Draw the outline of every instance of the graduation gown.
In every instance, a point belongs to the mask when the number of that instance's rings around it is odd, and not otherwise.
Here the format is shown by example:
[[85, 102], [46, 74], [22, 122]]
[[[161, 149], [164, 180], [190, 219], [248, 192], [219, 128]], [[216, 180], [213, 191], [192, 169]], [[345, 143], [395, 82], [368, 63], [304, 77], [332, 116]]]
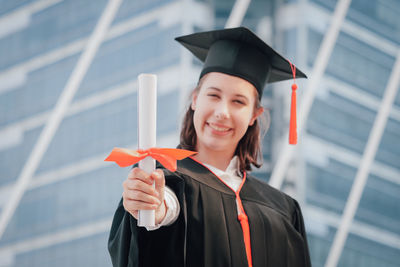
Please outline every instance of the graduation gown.
[[[178, 162], [178, 170], [173, 173], [164, 169], [166, 184], [176, 193], [181, 209], [179, 216], [173, 224], [151, 231], [137, 226], [137, 222], [129, 213], [125, 211], [121, 201], [115, 213], [109, 237], [108, 247], [112, 260], [113, 266], [172, 266], [243, 267], [248, 266], [243, 233], [238, 217], [235, 192], [227, 186], [206, 167], [190, 158]], [[248, 174], [240, 192], [240, 197], [249, 222], [252, 263], [254, 267], [269, 266], [274, 267], [297, 266], [295, 267], [311, 266], [303, 220], [299, 205], [295, 200], [254, 177]]]

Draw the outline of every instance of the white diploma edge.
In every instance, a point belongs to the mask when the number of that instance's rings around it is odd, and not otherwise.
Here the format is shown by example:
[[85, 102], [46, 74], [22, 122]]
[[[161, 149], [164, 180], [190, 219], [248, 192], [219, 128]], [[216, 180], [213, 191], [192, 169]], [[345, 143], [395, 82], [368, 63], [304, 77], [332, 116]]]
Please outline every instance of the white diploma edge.
[[[156, 147], [156, 117], [157, 95], [157, 76], [153, 74], [147, 74], [143, 73], [138, 76], [139, 83], [138, 98], [138, 145], [139, 149], [148, 149], [152, 147]], [[155, 210], [139, 210], [138, 215], [138, 226], [155, 226]], [[150, 174], [155, 170], [155, 160], [150, 157], [148, 157], [139, 162], [139, 168]]]

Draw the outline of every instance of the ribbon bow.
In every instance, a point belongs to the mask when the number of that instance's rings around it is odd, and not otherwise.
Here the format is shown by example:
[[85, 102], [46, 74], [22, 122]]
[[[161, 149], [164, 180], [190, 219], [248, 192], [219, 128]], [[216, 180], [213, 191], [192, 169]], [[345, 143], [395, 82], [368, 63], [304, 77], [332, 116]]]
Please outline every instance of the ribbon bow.
[[115, 147], [105, 161], [113, 161], [117, 163], [121, 167], [126, 167], [132, 165], [149, 156], [161, 163], [164, 167], [173, 172], [177, 170], [177, 160], [180, 160], [195, 154], [198, 153], [192, 151], [180, 149], [166, 148], [152, 148], [145, 150], [137, 149], [139, 150], [134, 150], [123, 148], [119, 148]]

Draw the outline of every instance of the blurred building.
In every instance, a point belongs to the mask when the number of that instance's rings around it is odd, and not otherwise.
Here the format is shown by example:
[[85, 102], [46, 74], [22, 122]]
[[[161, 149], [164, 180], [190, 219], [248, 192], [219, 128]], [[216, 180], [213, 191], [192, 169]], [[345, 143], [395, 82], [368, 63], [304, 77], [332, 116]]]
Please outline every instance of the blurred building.
[[[197, 80], [200, 63], [174, 41], [174, 37], [195, 31], [223, 28], [235, 2], [226, 0], [211, 1], [167, 0], [138, 1], [124, 0], [73, 101], [67, 112], [0, 241], [0, 266], [111, 266], [106, 245], [112, 216], [121, 196], [123, 182], [129, 170], [102, 161], [114, 146], [135, 148], [137, 140], [137, 75], [144, 72], [158, 74], [158, 146], [174, 147], [178, 142], [180, 120], [188, 97]], [[400, 44], [400, 2], [393, 0], [353, 0], [310, 113], [306, 131], [299, 139], [295, 157], [287, 171], [283, 189], [301, 202], [306, 223], [313, 266], [324, 265], [383, 94]], [[4, 208], [16, 182], [49, 116], [68, 81], [107, 2], [103, 0], [23, 0], [17, 1], [7, 0], [0, 3], [0, 210]], [[400, 101], [397, 96], [340, 261], [338, 266], [398, 266], [400, 257]], [[337, 0], [276, 0], [272, 1], [252, 0], [242, 24], [249, 27], [276, 49], [295, 62], [307, 75], [311, 73], [322, 38], [326, 32]], [[264, 139], [264, 166], [255, 175], [268, 181], [282, 146], [287, 144], [285, 133], [288, 123], [290, 91], [290, 81], [268, 86], [263, 99], [264, 106], [270, 110], [272, 121], [270, 129]], [[301, 105], [301, 90], [307, 90], [307, 81], [299, 81], [299, 105]]]

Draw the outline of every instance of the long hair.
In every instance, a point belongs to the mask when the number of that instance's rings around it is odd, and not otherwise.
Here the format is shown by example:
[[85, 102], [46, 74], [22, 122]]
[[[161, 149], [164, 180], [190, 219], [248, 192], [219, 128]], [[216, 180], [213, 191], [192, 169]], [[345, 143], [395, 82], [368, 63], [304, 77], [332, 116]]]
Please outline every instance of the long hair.
[[[238, 144], [235, 151], [235, 155], [237, 155], [239, 160], [239, 167], [241, 171], [251, 171], [251, 164], [258, 168], [262, 165], [262, 150], [261, 152], [262, 136], [267, 132], [267, 122], [265, 116], [259, 116], [253, 125], [249, 126], [245, 134], [241, 139]], [[180, 147], [184, 149], [195, 151], [196, 149], [197, 135], [195, 130], [193, 117], [194, 115], [194, 111], [191, 107], [191, 101], [190, 101], [183, 119], [180, 137]], [[205, 74], [200, 80], [197, 86], [192, 92], [191, 97], [196, 93], [198, 93], [206, 75]], [[260, 107], [261, 104], [257, 93], [256, 98], [255, 109]]]

